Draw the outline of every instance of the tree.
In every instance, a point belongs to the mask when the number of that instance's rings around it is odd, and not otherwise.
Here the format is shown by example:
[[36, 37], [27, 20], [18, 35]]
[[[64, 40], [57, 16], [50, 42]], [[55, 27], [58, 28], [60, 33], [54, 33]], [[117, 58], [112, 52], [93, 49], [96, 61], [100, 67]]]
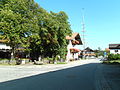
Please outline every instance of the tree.
[[65, 56], [65, 53], [62, 52], [66, 52], [66, 50], [67, 42], [65, 38], [67, 34], [68, 35], [71, 34], [72, 30], [71, 31], [70, 26], [68, 21], [68, 17], [65, 13], [65, 12], [62, 11], [58, 13], [51, 12], [49, 13], [45, 10], [43, 8], [39, 8], [38, 11], [38, 20], [39, 30], [37, 34], [35, 35], [39, 35], [39, 38], [37, 38], [37, 41], [41, 41], [36, 43], [35, 42], [31, 43], [31, 48], [34, 48], [31, 53], [33, 54], [30, 54], [34, 56], [37, 55], [36, 57], [37, 59], [40, 54], [42, 54], [44, 56], [50, 57], [54, 57], [54, 59], [57, 55], [64, 56]]
[[97, 50], [95, 50], [96, 57], [100, 56], [104, 56], [104, 52], [99, 46]]
[[13, 55], [15, 55], [16, 49], [17, 47], [21, 47], [28, 48], [31, 50], [30, 52], [32, 56], [33, 57], [38, 58], [40, 54], [41, 55], [52, 57], [56, 57], [56, 55], [65, 56], [65, 53], [62, 53], [66, 51], [67, 42], [65, 38], [67, 36], [65, 35], [70, 35], [72, 31], [70, 28], [70, 25], [68, 21], [68, 17], [65, 12], [61, 11], [59, 13], [49, 12], [48, 12], [44, 9], [40, 7], [39, 6], [38, 4], [33, 1], [35, 0], [0, 0], [0, 32], [3, 32], [3, 34], [6, 38], [8, 40], [7, 44], [9, 44], [12, 48]]
[[8, 42], [7, 43], [12, 47], [12, 51], [13, 55], [15, 55], [15, 51], [17, 46], [19, 45], [23, 46], [28, 47], [28, 44], [26, 44], [28, 41], [28, 37], [33, 33], [37, 31], [35, 30], [38, 30], [37, 18], [36, 17], [34, 13], [35, 13], [34, 10], [39, 7], [33, 2], [35, 1], [31, 0], [10, 0], [6, 2], [7, 1], [4, 0], [0, 1], [0, 3], [4, 4], [2, 6], [1, 4], [0, 11], [0, 29], [8, 39]]

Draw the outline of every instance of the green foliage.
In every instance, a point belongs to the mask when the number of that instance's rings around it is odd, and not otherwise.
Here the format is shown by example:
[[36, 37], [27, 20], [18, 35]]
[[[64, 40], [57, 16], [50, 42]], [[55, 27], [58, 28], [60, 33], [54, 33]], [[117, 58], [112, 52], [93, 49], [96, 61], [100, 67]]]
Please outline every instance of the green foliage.
[[109, 54], [108, 56], [108, 60], [120, 60], [120, 54]]
[[12, 52], [15, 53], [15, 49], [21, 44], [21, 46], [26, 48], [27, 47], [29, 46], [28, 40], [28, 36], [30, 36], [30, 34], [34, 32], [38, 29], [38, 25], [37, 23], [38, 21], [36, 17], [35, 16], [35, 15], [32, 10], [36, 7], [33, 1], [34, 0], [10, 0], [6, 2], [3, 0], [1, 1], [0, 2], [1, 3], [3, 3], [3, 6], [0, 11], [0, 30], [5, 33], [3, 34], [7, 37], [8, 41], [7, 43], [12, 47]]
[[65, 62], [57, 62], [57, 64], [68, 64]]
[[67, 42], [65, 38], [66, 35], [70, 35], [72, 32], [70, 25], [68, 21], [68, 17], [66, 13], [62, 11], [61, 11], [58, 13], [50, 12], [50, 13], [48, 12], [44, 9], [40, 7], [39, 6], [38, 4], [33, 1], [35, 0], [0, 0], [0, 32], [3, 32], [3, 34], [8, 41], [7, 42], [12, 48], [13, 53], [17, 52], [16, 51], [16, 48], [19, 47], [29, 48], [30, 51], [32, 56], [38, 58], [39, 55], [42, 55], [51, 57], [55, 57], [58, 55], [60, 55], [60, 57], [64, 58], [65, 56], [67, 44]]
[[97, 51], [96, 49], [95, 52], [96, 57], [100, 56], [104, 56], [104, 51], [100, 49], [102, 48], [98, 47]]
[[7, 58], [0, 58], [0, 61], [5, 60], [10, 60]]
[[103, 64], [107, 64], [116, 65], [120, 64], [120, 60], [106, 60], [108, 61], [103, 61]]
[[47, 60], [52, 61], [53, 61], [53, 58], [51, 58], [47, 57]]

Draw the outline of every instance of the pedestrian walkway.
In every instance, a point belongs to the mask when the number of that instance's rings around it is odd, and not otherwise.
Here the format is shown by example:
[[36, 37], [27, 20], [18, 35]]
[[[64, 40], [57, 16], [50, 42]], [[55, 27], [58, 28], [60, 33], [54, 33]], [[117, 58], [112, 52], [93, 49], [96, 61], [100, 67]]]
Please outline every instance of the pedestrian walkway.
[[[97, 67], [98, 66], [100, 65], [99, 61], [94, 59], [95, 60], [90, 59], [92, 60], [82, 60], [70, 62], [68, 64], [64, 64], [60, 65], [61, 64], [53, 65], [55, 64], [41, 65], [29, 65], [15, 66], [11, 68], [9, 67], [4, 67], [0, 68], [0, 69], [4, 69], [3, 70], [1, 74], [1, 75], [5, 75], [5, 73], [8, 72], [6, 76], [4, 77], [4, 80], [6, 80], [5, 77], [7, 77], [7, 80], [9, 81], [2, 81], [0, 84], [0, 88], [3, 90], [96, 90], [95, 85], [94, 86], [95, 80], [96, 80], [94, 76], [95, 76]], [[48, 73], [41, 73], [42, 71], [46, 71]], [[35, 74], [31, 76], [26, 76], [29, 74]], [[12, 77], [12, 80], [8, 80], [11, 79]], [[1, 81], [1, 76], [0, 79]], [[21, 79], [20, 77], [21, 75]], [[26, 77], [23, 77], [24, 76]]]
[[95, 63], [99, 61], [95, 60], [77, 60], [79, 61], [74, 61], [70, 62], [67, 64], [54, 64], [40, 65], [30, 65], [32, 64], [28, 65], [23, 65], [9, 66], [0, 66], [0, 82], [3, 82], [16, 79], [27, 77], [39, 74], [50, 72], [63, 69], [69, 68], [77, 66], [91, 63]]

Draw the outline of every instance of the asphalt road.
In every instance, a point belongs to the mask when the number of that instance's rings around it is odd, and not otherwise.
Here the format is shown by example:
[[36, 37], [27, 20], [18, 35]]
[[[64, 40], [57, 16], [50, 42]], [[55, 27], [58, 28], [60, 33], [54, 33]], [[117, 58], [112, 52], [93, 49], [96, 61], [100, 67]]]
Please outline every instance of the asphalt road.
[[95, 78], [96, 74], [97, 68], [98, 67], [100, 63], [91, 63], [94, 61], [92, 61], [89, 63], [78, 65], [74, 67], [70, 67], [65, 69], [49, 72], [41, 74], [31, 76], [18, 79], [8, 81], [4, 82], [1, 82], [0, 85], [0, 90], [96, 90], [96, 76]]

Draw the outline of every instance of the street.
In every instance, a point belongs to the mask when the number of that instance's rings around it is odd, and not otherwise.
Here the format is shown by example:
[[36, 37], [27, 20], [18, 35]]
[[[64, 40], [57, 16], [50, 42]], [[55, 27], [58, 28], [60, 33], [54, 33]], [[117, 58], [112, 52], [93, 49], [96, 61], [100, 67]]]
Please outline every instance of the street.
[[[8, 79], [8, 81], [6, 80], [7, 81], [2, 80], [0, 84], [0, 90], [97, 90], [96, 81], [98, 77], [96, 77], [97, 72], [97, 68], [100, 64], [101, 63], [97, 60], [87, 60], [85, 61], [78, 61], [75, 63], [73, 63], [77, 65], [70, 66], [73, 64], [68, 64], [67, 66], [69, 67], [64, 68], [62, 68], [66, 66], [64, 65], [59, 65], [59, 67], [57, 65], [52, 68], [52, 66], [45, 68], [50, 71], [45, 73], [40, 73], [41, 68], [38, 68], [39, 66], [32, 68], [25, 68], [23, 69], [19, 67], [19, 69], [15, 71], [14, 71], [13, 77], [15, 77], [14, 75], [18, 75], [21, 74], [22, 77], [22, 74], [31, 74], [31, 76], [26, 76], [26, 77], [23, 75], [25, 77], [11, 80]], [[32, 76], [31, 72], [34, 73], [34, 69], [37, 71], [35, 72], [40, 72]], [[0, 73], [0, 78], [3, 77], [2, 73]], [[53, 69], [57, 68], [55, 67], [59, 68], [57, 70], [52, 70]], [[18, 70], [21, 70], [20, 73], [19, 72]], [[17, 73], [18, 71], [18, 74], [15, 74], [15, 72]], [[49, 70], [51, 69], [51, 71]], [[10, 73], [12, 74], [12, 72]], [[3, 69], [3, 66], [2, 67]], [[5, 71], [5, 68], [4, 69]], [[61, 68], [63, 69], [60, 69]], [[45, 69], [44, 70], [45, 72]], [[23, 70], [25, 71], [22, 71]]]

